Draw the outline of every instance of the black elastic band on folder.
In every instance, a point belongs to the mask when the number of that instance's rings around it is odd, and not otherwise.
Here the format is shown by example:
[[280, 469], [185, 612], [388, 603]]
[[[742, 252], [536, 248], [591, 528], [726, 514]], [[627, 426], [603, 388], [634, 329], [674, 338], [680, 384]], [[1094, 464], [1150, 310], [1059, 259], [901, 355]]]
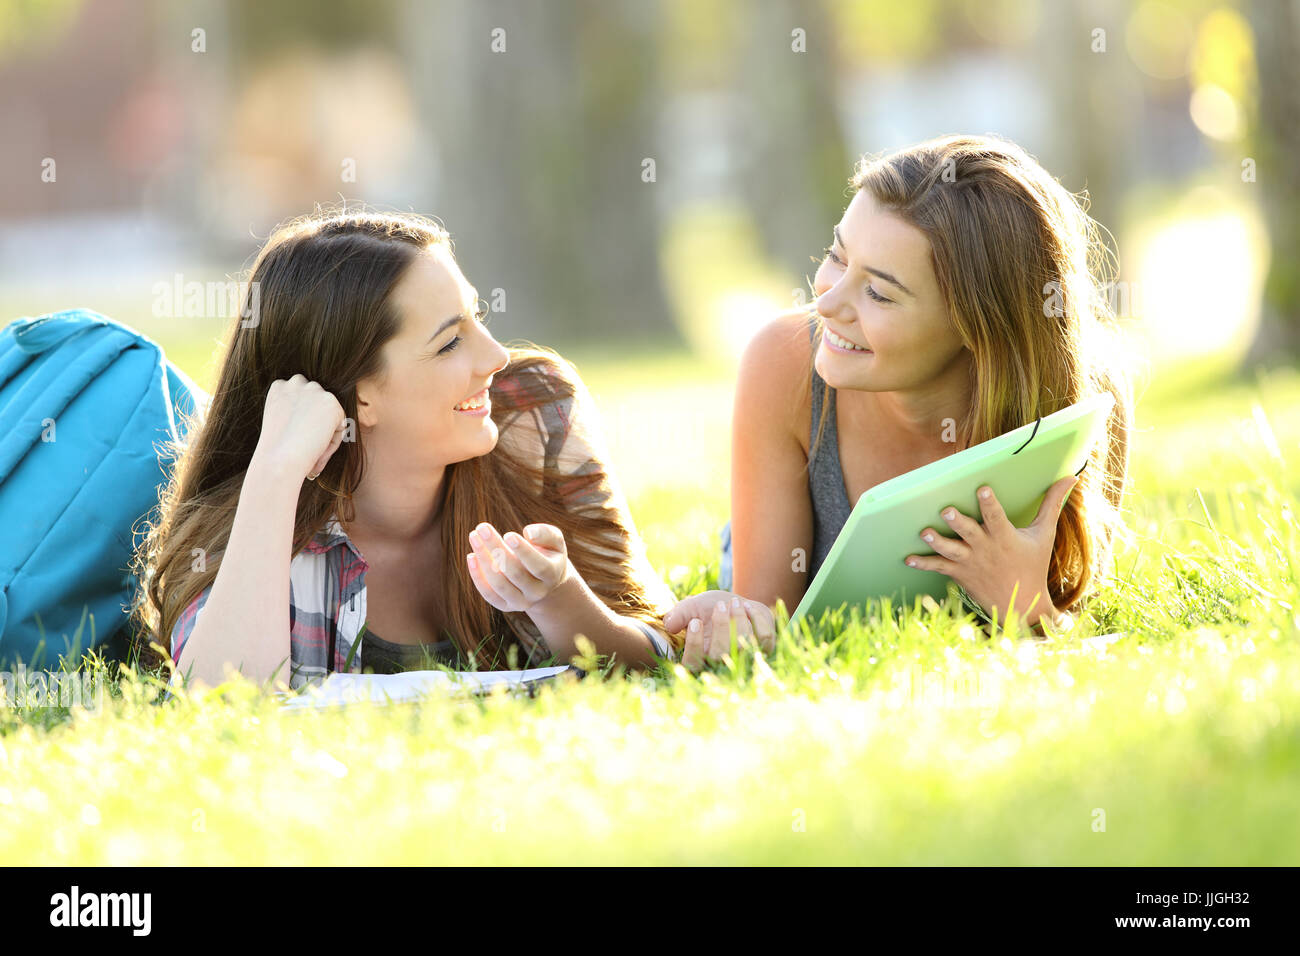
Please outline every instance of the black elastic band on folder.
[[[1034, 422], [1034, 428], [1029, 437], [1013, 454], [1017, 454], [1032, 441], [1036, 434], [1038, 427], [1041, 422], [1041, 416]], [[1087, 467], [1088, 461], [1085, 459], [1084, 465], [1078, 471], [1074, 473], [1075, 477], [1079, 476]]]
[[1033, 431], [1029, 437], [1013, 454], [1017, 454], [1032, 441], [1035, 436], [1040, 423], [1041, 423], [1041, 416], [1035, 421]]

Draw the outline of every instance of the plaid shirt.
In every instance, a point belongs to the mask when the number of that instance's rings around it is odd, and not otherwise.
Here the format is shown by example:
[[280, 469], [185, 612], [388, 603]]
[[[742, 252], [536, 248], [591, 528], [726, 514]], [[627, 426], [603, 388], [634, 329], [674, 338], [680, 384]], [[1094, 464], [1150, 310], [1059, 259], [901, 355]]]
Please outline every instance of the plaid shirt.
[[[343, 529], [335, 514], [290, 562], [290, 687], [297, 689], [332, 672], [349, 671], [360, 672], [364, 664], [361, 646], [352, 653], [367, 617], [365, 576], [369, 565]], [[605, 470], [601, 438], [589, 393], [579, 381], [575, 398], [558, 398], [535, 409], [514, 412], [502, 421], [498, 441], [526, 460], [543, 460], [566, 475], [586, 474], [596, 467]], [[607, 469], [605, 486], [579, 498], [567, 493], [563, 480], [556, 489], [568, 508], [614, 506], [631, 535], [627, 543], [612, 540], [601, 551], [612, 559], [623, 558], [629, 547], [638, 578], [662, 613], [674, 604], [673, 595], [650, 565], [623, 495]], [[525, 654], [521, 667], [536, 666], [552, 655], [534, 624], [525, 613], [506, 614]], [[200, 592], [178, 618], [171, 635], [172, 658], [177, 663], [209, 595], [211, 586]], [[545, 365], [493, 381], [493, 400], [508, 408], [521, 390], [518, 374], [555, 374]], [[665, 632], [633, 618], [649, 638], [659, 655], [672, 659], [673, 647]], [[178, 684], [182, 675], [177, 667], [171, 681]]]

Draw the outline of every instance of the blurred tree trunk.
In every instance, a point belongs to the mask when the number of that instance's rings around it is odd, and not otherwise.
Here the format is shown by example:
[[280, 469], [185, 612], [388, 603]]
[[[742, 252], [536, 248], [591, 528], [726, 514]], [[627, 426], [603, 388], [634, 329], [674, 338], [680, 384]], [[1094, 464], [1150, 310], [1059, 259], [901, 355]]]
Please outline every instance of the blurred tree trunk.
[[[837, 113], [836, 52], [831, 22], [823, 3], [799, 3], [792, 0], [766, 0], [739, 8], [746, 26], [737, 93], [749, 123], [743, 141], [734, 145], [740, 153], [741, 192], [761, 235], [766, 252], [778, 265], [802, 276], [815, 270], [809, 257], [819, 257], [850, 198], [847, 187], [854, 161], [847, 148]], [[792, 50], [794, 29], [805, 30], [806, 53]]]
[[[676, 337], [660, 273], [660, 228], [655, 206], [657, 183], [642, 181], [643, 159], [657, 157], [654, 132], [659, 102], [658, 17], [655, 5], [587, 0], [558, 4], [454, 0], [437, 4], [410, 1], [404, 8], [403, 51], [429, 140], [432, 208], [453, 235], [462, 271], [490, 302], [494, 288], [505, 290], [506, 310], [492, 318], [495, 333], [502, 338], [524, 337], [537, 341], [597, 336], [609, 339]], [[655, 177], [672, 174], [660, 166]]]
[[1258, 119], [1254, 139], [1257, 181], [1270, 238], [1271, 258], [1263, 293], [1260, 327], [1246, 357], [1245, 366], [1295, 364], [1300, 360], [1300, 0], [1254, 0], [1247, 11], [1254, 31], [1259, 82]]
[[[1122, 102], [1122, 69], [1113, 61], [1124, 54], [1118, 51], [1101, 54], [1091, 52], [1090, 31], [1096, 18], [1077, 4], [1047, 3], [1041, 7], [1042, 25], [1041, 42], [1034, 43], [1035, 71], [1049, 92], [1052, 120], [1040, 158], [1051, 157], [1048, 168], [1072, 193], [1087, 189], [1087, 213], [1107, 230], [1117, 229], [1118, 193], [1117, 165], [1122, 159], [1125, 144], [1130, 137], [1131, 110], [1108, 105]], [[1113, 247], [1112, 239], [1102, 232], [1103, 241]], [[1103, 102], [1108, 108], [1097, 108]]]

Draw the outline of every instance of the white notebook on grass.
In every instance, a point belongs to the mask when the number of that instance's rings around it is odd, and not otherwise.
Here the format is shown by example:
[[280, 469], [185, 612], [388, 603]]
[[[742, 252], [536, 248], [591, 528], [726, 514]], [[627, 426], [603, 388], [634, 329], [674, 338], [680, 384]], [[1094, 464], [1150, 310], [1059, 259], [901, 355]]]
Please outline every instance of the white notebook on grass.
[[319, 707], [328, 707], [360, 702], [384, 703], [415, 700], [433, 696], [449, 696], [485, 693], [499, 687], [518, 691], [549, 680], [572, 668], [565, 665], [509, 671], [410, 671], [394, 674], [369, 674], [335, 673], [295, 694], [281, 694], [285, 701], [280, 710]]

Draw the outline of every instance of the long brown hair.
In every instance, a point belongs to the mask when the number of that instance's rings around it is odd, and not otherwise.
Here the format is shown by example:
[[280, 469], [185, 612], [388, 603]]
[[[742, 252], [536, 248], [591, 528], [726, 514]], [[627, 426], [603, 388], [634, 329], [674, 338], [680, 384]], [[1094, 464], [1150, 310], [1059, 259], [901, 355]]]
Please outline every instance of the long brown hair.
[[[239, 315], [233, 321], [211, 404], [176, 451], [176, 469], [161, 493], [158, 522], [148, 526], [133, 565], [143, 583], [132, 610], [139, 662], [147, 668], [165, 663], [148, 645], [153, 640], [170, 653], [170, 635], [181, 613], [215, 578], [231, 530], [245, 474], [258, 441], [265, 398], [273, 381], [301, 373], [335, 395], [350, 420], [357, 419], [356, 384], [382, 370], [381, 348], [402, 326], [390, 296], [408, 266], [428, 247], [451, 244], [447, 232], [434, 221], [414, 214], [338, 211], [303, 216], [276, 229], [253, 264]], [[501, 529], [521, 530], [528, 523], [550, 523], [563, 530], [570, 559], [587, 584], [613, 611], [660, 626], [663, 612], [633, 568], [630, 533], [612, 506], [567, 508], [564, 500], [599, 500], [610, 480], [602, 468], [566, 475], [512, 453], [501, 440], [490, 454], [447, 466], [441, 535], [444, 555], [460, 555], [471, 530], [484, 520]], [[505, 615], [488, 605], [476, 591], [464, 561], [449, 560], [437, 581], [452, 637], [462, 656], [482, 667], [504, 666], [524, 624], [521, 615]], [[576, 370], [555, 352], [529, 344], [509, 349], [509, 364], [493, 379], [491, 412], [503, 438], [515, 420], [524, 428], [534, 427], [530, 409], [583, 392]], [[304, 483], [298, 499], [291, 552], [296, 556], [336, 512], [346, 524], [354, 518], [351, 496], [361, 482], [364, 458], [359, 440], [342, 443], [316, 481]]]
[[[1097, 443], [1060, 516], [1048, 574], [1049, 593], [1057, 606], [1069, 611], [1095, 590], [1118, 537], [1125, 530], [1120, 503], [1126, 486], [1133, 402], [1131, 374], [1107, 293], [1118, 263], [1101, 239], [1099, 225], [1086, 214], [1086, 198], [1073, 196], [1018, 145], [991, 137], [957, 135], [936, 138], [879, 158], [862, 157], [850, 182], [854, 190], [867, 190], [878, 203], [925, 234], [930, 241], [932, 265], [955, 331], [973, 355], [970, 408], [956, 426], [957, 450], [986, 441], [1105, 390], [1115, 397], [1104, 440]], [[833, 395], [829, 385], [813, 447], [820, 441]]]

